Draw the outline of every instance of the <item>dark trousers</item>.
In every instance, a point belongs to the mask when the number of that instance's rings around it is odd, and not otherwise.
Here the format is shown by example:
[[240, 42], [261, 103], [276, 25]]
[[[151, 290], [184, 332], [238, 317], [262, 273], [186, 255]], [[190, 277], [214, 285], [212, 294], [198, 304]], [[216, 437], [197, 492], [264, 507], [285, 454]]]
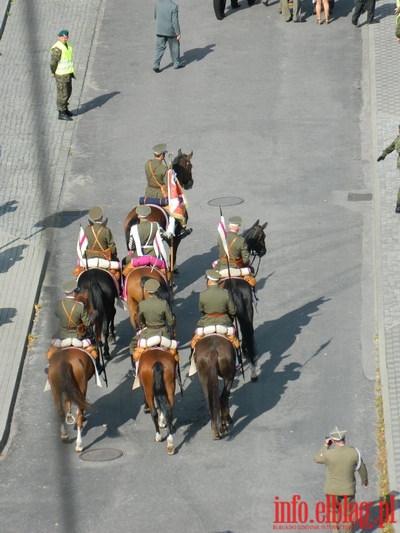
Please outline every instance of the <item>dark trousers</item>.
[[356, 0], [355, 9], [353, 14], [352, 19], [353, 24], [357, 24], [359, 18], [363, 11], [363, 10], [367, 11], [367, 23], [371, 23], [374, 19], [375, 6], [376, 0]]

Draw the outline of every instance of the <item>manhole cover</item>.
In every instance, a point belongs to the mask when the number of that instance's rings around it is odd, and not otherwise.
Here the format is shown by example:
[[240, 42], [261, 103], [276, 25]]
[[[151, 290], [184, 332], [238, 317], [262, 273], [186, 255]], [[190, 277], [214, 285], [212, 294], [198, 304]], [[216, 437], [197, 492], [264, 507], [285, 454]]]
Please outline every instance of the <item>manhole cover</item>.
[[213, 207], [226, 207], [231, 206], [238, 205], [244, 202], [244, 199], [239, 197], [219, 197], [208, 201], [208, 205], [209, 205]]
[[115, 449], [109, 449], [105, 448], [103, 449], [99, 449], [89, 450], [80, 454], [80, 458], [83, 460], [93, 462], [104, 462], [114, 460], [119, 458], [123, 455], [122, 451]]
[[349, 193], [348, 196], [348, 201], [354, 201], [352, 202], [361, 201], [371, 201], [372, 199], [372, 193]]

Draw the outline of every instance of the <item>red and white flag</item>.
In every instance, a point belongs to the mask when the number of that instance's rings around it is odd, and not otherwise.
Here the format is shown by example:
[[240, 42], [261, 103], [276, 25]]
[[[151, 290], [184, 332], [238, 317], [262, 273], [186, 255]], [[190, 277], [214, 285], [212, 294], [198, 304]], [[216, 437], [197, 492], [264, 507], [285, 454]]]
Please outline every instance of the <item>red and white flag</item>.
[[225, 251], [227, 257], [229, 260], [229, 251], [227, 243], [227, 234], [224, 217], [223, 216], [221, 212], [221, 215], [218, 227], [218, 233], [221, 239], [223, 247]]
[[85, 254], [88, 244], [88, 240], [83, 228], [80, 226], [77, 245], [77, 254], [79, 258], [79, 259], [83, 260], [85, 258]]
[[179, 182], [174, 171], [170, 169], [167, 174], [168, 186], [168, 191], [169, 209], [170, 213], [174, 218], [178, 219], [184, 228], [186, 227], [188, 217], [187, 213], [187, 209], [188, 204], [185, 197], [182, 187]]

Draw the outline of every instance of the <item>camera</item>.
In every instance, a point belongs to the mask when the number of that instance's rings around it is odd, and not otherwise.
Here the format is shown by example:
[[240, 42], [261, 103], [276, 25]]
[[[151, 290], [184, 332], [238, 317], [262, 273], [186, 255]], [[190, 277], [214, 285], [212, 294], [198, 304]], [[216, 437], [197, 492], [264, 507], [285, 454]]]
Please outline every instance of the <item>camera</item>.
[[325, 443], [329, 446], [333, 444], [333, 440], [328, 436], [326, 436], [325, 439], [327, 442]]

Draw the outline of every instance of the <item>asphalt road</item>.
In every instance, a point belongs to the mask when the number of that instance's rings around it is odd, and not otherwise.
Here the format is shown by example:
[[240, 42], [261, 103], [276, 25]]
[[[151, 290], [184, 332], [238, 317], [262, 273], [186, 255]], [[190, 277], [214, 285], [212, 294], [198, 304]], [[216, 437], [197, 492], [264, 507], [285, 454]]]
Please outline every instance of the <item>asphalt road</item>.
[[[359, 490], [359, 500], [377, 500], [374, 393], [375, 375], [373, 285], [370, 254], [363, 255], [363, 243], [371, 241], [371, 202], [349, 201], [349, 193], [365, 192], [371, 185], [362, 170], [360, 120], [368, 111], [362, 107], [361, 37], [350, 24], [349, 7], [338, 4], [332, 25], [319, 27], [311, 16], [305, 24], [287, 24], [277, 12], [277, 5], [244, 7], [217, 22], [210, 2], [181, 1], [182, 54], [187, 68], [174, 72], [166, 51], [161, 74], [153, 74], [154, 31], [152, 3], [138, 4], [106, 2], [104, 16], [93, 43], [91, 60], [80, 102], [62, 197], [64, 227], [58, 231], [34, 332], [38, 340], [30, 350], [21, 385], [6, 459], [2, 465], [2, 531], [9, 533], [46, 531], [81, 532], [170, 530], [179, 533], [272, 531], [275, 498], [288, 501], [296, 493], [312, 507], [322, 496], [324, 469], [311, 460], [326, 434], [336, 423], [348, 429], [349, 442], [360, 447], [370, 471], [370, 488]], [[171, 151], [193, 152], [194, 188], [189, 192], [191, 236], [181, 243], [175, 302], [183, 374], [187, 374], [190, 338], [196, 321], [198, 292], [204, 287], [204, 271], [215, 257], [219, 211], [207, 203], [218, 197], [238, 197], [244, 202], [224, 209], [226, 215], [240, 214], [247, 228], [257, 219], [268, 222], [268, 254], [263, 260], [258, 278], [259, 303], [255, 321], [260, 370], [259, 383], [237, 377], [231, 399], [234, 422], [228, 437], [213, 443], [208, 418], [197, 377], [185, 379], [184, 397], [176, 396], [176, 456], [167, 457], [164, 444], [155, 443], [152, 421], [142, 411], [142, 391], [130, 391], [128, 344], [133, 333], [126, 313], [117, 311], [117, 340], [108, 369], [109, 389], [90, 386], [89, 397], [97, 408], [87, 421], [84, 436], [85, 449], [114, 448], [124, 452], [120, 459], [104, 463], [83, 462], [74, 451], [73, 441], [65, 445], [58, 441], [58, 425], [50, 393], [43, 393], [45, 352], [55, 326], [51, 304], [63, 294], [56, 288], [72, 275], [79, 222], [85, 223], [87, 210], [98, 202], [105, 208], [120, 251], [124, 255], [123, 220], [144, 190], [144, 163], [151, 155], [151, 146], [166, 141]]]

